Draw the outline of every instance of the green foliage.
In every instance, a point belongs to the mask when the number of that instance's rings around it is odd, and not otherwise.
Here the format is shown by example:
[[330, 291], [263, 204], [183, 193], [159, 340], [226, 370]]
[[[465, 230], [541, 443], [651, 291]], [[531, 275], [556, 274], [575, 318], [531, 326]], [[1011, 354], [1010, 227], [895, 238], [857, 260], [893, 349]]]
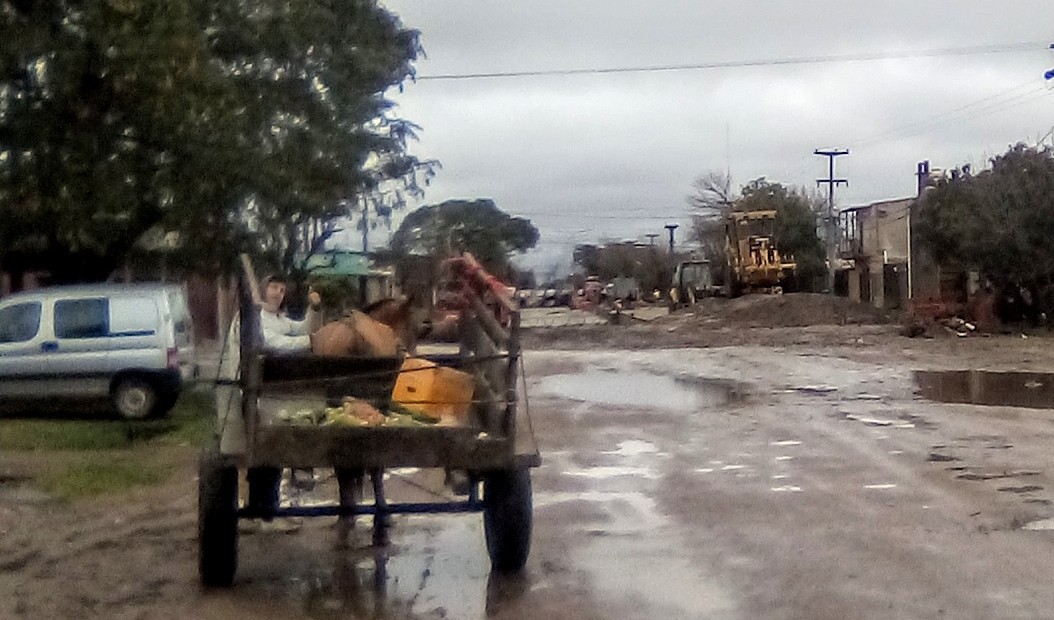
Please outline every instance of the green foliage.
[[971, 176], [968, 171], [940, 181], [918, 203], [914, 229], [918, 240], [943, 261], [978, 270], [999, 287], [1020, 286], [1034, 288], [1054, 283], [1054, 179], [1054, 153], [1048, 149], [1041, 150], [1019, 145], [992, 160], [992, 169]]
[[539, 239], [539, 232], [528, 219], [513, 217], [498, 209], [491, 199], [452, 200], [436, 205], [424, 206], [408, 214], [391, 239], [391, 248], [397, 257], [424, 256], [442, 258], [465, 251], [472, 253], [488, 271], [507, 282], [513, 280], [514, 270], [509, 261], [510, 255], [515, 252], [524, 252], [534, 247]]
[[[412, 64], [419, 53], [418, 34], [372, 0], [110, 0], [105, 2], [0, 0], [0, 219], [0, 261], [8, 268], [49, 269], [56, 280], [90, 280], [107, 276], [148, 230], [179, 231], [175, 262], [207, 269], [221, 269], [240, 251], [272, 252], [274, 262], [287, 264], [305, 243], [302, 226], [348, 213], [348, 204], [391, 179], [403, 180], [405, 191], [415, 192], [422, 163], [405, 153], [416, 127], [395, 117], [383, 93], [413, 74]], [[374, 210], [390, 214], [390, 207], [378, 204]]]

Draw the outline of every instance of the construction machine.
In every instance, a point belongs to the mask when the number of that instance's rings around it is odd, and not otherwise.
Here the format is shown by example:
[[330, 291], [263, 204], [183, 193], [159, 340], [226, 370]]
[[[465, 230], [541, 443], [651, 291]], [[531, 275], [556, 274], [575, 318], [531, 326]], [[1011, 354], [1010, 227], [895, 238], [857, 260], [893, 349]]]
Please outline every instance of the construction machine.
[[761, 210], [757, 211], [733, 211], [726, 216], [725, 231], [726, 273], [724, 288], [727, 295], [733, 297], [746, 292], [764, 292], [780, 294], [787, 281], [792, 277], [796, 267], [793, 257], [781, 253], [777, 246], [774, 235], [777, 210]]
[[685, 260], [678, 263], [673, 276], [673, 280], [670, 292], [670, 302], [673, 309], [687, 305], [694, 305], [698, 299], [713, 294], [713, 281], [710, 262], [706, 260]]

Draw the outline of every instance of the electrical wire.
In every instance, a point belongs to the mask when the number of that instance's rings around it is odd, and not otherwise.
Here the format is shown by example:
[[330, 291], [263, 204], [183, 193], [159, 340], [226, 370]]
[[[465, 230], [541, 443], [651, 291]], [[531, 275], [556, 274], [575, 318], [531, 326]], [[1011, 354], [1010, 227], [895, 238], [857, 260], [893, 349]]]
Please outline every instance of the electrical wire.
[[887, 52], [761, 59], [641, 66], [635, 67], [629, 66], [602, 68], [582, 68], [460, 73], [416, 76], [416, 81], [443, 81], [525, 77], [592, 75], [671, 72], [676, 71], [797, 65], [923, 58], [985, 54], [1047, 51], [1050, 42], [1028, 42], [1009, 44], [937, 48], [925, 50], [907, 50]]
[[[1006, 97], [1021, 89], [1022, 85], [999, 94], [980, 99], [950, 111], [887, 131], [865, 140], [849, 143], [851, 147], [857, 148], [914, 137], [949, 121], [964, 121], [1000, 112], [1017, 107], [1018, 102], [1025, 103], [1041, 98], [1046, 94], [1046, 87], [1039, 85], [1029, 90]], [[1036, 80], [1030, 80], [1027, 85], [1034, 85]], [[969, 111], [965, 116], [959, 116], [959, 113]], [[979, 104], [983, 107], [970, 110]]]

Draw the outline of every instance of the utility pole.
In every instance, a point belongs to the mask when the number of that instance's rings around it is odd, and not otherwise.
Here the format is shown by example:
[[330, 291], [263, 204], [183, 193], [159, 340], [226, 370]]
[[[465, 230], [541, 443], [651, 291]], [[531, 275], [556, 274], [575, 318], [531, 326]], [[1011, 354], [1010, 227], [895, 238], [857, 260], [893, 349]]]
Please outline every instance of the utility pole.
[[668, 224], [664, 226], [669, 232], [669, 253], [672, 255], [674, 252], [675, 239], [675, 235], [674, 231], [680, 226], [677, 224]]
[[847, 149], [834, 149], [828, 150], [818, 149], [814, 151], [815, 155], [828, 157], [829, 173], [827, 178], [817, 180], [817, 185], [827, 185], [828, 195], [828, 210], [826, 220], [826, 238], [828, 265], [828, 270], [826, 286], [830, 294], [834, 293], [835, 270], [837, 260], [838, 238], [838, 224], [834, 206], [834, 197], [836, 186], [848, 186], [848, 180], [834, 177], [835, 161], [837, 157], [850, 154]]
[[363, 253], [368, 254], [369, 234], [369, 220], [368, 201], [364, 192], [362, 195], [362, 237]]

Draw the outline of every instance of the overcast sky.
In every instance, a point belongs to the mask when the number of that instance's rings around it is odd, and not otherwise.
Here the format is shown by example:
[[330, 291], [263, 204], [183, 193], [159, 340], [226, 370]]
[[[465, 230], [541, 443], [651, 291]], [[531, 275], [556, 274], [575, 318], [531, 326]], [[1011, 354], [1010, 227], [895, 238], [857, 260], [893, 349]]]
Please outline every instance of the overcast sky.
[[420, 30], [427, 57], [417, 64], [419, 77], [473, 73], [698, 64], [1037, 43], [1033, 51], [829, 63], [610, 74], [417, 81], [395, 96], [400, 115], [423, 126], [414, 152], [444, 165], [423, 203], [455, 198], [490, 197], [505, 211], [530, 218], [543, 234], [539, 250], [526, 261], [537, 268], [568, 257], [575, 242], [641, 238], [648, 232], [663, 233], [663, 224], [690, 222], [685, 200], [694, 178], [710, 170], [730, 170], [737, 185], [761, 176], [788, 184], [815, 187], [815, 179], [826, 175], [826, 161], [812, 154], [818, 147], [847, 147], [852, 154], [838, 159], [837, 174], [851, 181], [835, 195], [842, 206], [913, 194], [915, 163], [926, 158], [940, 168], [972, 162], [975, 167], [1017, 141], [1035, 141], [1054, 127], [1054, 92], [1045, 85], [1042, 73], [1054, 67], [1054, 53], [1044, 48], [1054, 40], [1054, 5], [1048, 0], [926, 0], [745, 0], [727, 1], [532, 0], [528, 2], [384, 0], [406, 25]]

